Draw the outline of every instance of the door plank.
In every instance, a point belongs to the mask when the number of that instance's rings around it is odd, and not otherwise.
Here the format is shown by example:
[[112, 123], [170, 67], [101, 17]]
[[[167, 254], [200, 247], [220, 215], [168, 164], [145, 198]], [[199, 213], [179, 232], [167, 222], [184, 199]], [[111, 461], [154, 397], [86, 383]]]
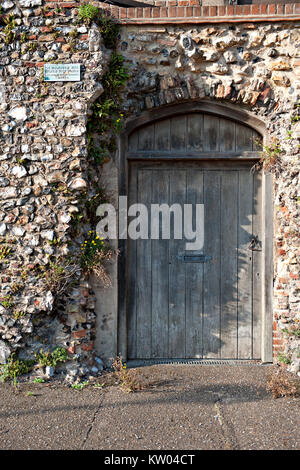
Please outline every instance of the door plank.
[[220, 285], [221, 293], [221, 358], [237, 358], [237, 291], [238, 287], [237, 282], [237, 221], [238, 199], [238, 171], [224, 171], [222, 175], [221, 196], [221, 281]]
[[170, 120], [165, 120], [159, 122], [155, 124], [155, 150], [165, 151], [170, 150]]
[[235, 127], [236, 129], [235, 123], [229, 120], [224, 119], [220, 119], [220, 151], [222, 152], [226, 152], [235, 151]]
[[[128, 243], [128, 304], [128, 350], [127, 354], [129, 359], [133, 359], [137, 357], [137, 349], [136, 345], [137, 331], [137, 308], [136, 301], [137, 297], [136, 286], [136, 254], [137, 246], [135, 241], [129, 239]], [[129, 184], [128, 207], [137, 201], [137, 170], [136, 166], [130, 167], [129, 176]]]
[[199, 151], [203, 151], [204, 132], [203, 115], [196, 113], [198, 114], [192, 114], [187, 116], [187, 150]]
[[[169, 358], [185, 358], [185, 339], [186, 319], [185, 315], [186, 301], [185, 297], [186, 285], [186, 264], [178, 259], [178, 255], [185, 251], [185, 239], [177, 240], [171, 239], [169, 242], [169, 259], [171, 264], [169, 264]], [[178, 203], [184, 204], [186, 200], [186, 170], [170, 170], [170, 187], [169, 204]]]
[[209, 115], [204, 115], [204, 151], [219, 151], [220, 145], [219, 131], [219, 127], [220, 119], [217, 117]]
[[[253, 334], [253, 359], [261, 359], [261, 332], [262, 324], [261, 326], [262, 303], [262, 255], [263, 251], [253, 251]], [[263, 239], [262, 234], [262, 177], [261, 173], [254, 172], [254, 186], [253, 209], [253, 235], [258, 237], [261, 243]], [[258, 247], [263, 250], [263, 246]]]
[[[152, 277], [151, 254], [151, 238], [147, 240], [139, 239], [135, 241], [136, 245], [136, 275], [137, 297], [136, 301], [137, 315], [136, 341], [137, 343], [137, 358], [151, 358], [151, 328], [152, 324], [151, 313], [151, 305], [152, 287], [151, 283]], [[150, 207], [152, 195], [152, 182], [151, 171], [141, 169], [138, 172], [138, 185], [137, 189], [138, 193], [138, 202], [145, 204], [149, 211]]]
[[203, 293], [203, 357], [208, 358], [220, 358], [220, 270], [221, 264], [220, 249], [221, 223], [220, 201], [221, 179], [221, 172], [217, 171], [204, 171], [204, 210], [205, 230], [204, 253], [212, 257], [210, 261], [206, 263], [204, 268]]
[[238, 226], [238, 359], [252, 359], [252, 268], [252, 257], [253, 253], [248, 249], [252, 235], [252, 221], [253, 199], [253, 176], [249, 170], [239, 170], [239, 203]]
[[149, 125], [151, 126], [146, 126], [141, 128], [138, 132], [138, 150], [142, 151], [155, 149], [154, 148], [154, 124]]
[[[168, 358], [168, 333], [169, 321], [168, 317], [169, 303], [168, 293], [169, 285], [169, 257], [168, 248], [169, 240], [162, 240], [162, 227], [160, 223], [160, 240], [151, 240], [152, 272], [152, 357], [157, 358]], [[165, 170], [152, 170], [153, 190], [152, 203], [162, 204], [164, 203], [168, 204], [169, 200], [169, 172]]]
[[179, 116], [171, 119], [170, 121], [171, 143], [171, 150], [173, 151], [186, 150], [186, 116]]
[[254, 142], [255, 138], [254, 139], [254, 134], [251, 128], [248, 127], [240, 124], [236, 124], [236, 147], [237, 151], [252, 151], [253, 149]]
[[[186, 358], [201, 358], [203, 354], [202, 335], [203, 294], [203, 275], [204, 265], [201, 263], [191, 263], [186, 265]], [[203, 204], [203, 171], [199, 170], [187, 170], [187, 204], [194, 204], [193, 210], [195, 211], [195, 204]], [[186, 253], [193, 253], [191, 250]], [[195, 228], [195, 224], [193, 224], [193, 229]], [[202, 249], [200, 253], [204, 253]]]

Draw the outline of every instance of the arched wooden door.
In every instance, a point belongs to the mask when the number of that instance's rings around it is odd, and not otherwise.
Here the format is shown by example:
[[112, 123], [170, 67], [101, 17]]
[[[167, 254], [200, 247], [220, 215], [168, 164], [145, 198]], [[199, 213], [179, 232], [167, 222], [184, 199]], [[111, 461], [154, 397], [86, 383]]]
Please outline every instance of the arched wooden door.
[[256, 145], [260, 135], [250, 127], [225, 118], [199, 112], [172, 117], [141, 127], [130, 135], [128, 147], [129, 171], [129, 205], [143, 202], [151, 211], [151, 204], [204, 204], [204, 246], [202, 250], [186, 254], [186, 240], [150, 239], [150, 226], [148, 239], [128, 240], [128, 359], [175, 359], [192, 358], [261, 359], [261, 342], [262, 216], [262, 194], [261, 177], [259, 173], [250, 171], [258, 155]]

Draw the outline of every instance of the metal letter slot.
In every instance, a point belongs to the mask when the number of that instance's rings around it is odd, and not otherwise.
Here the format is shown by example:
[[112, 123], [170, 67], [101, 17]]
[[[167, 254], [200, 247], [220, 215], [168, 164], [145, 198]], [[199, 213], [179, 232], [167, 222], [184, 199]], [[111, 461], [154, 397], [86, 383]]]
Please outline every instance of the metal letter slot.
[[211, 260], [212, 257], [208, 255], [200, 254], [182, 254], [178, 256], [179, 257], [177, 258], [186, 263], [205, 263]]

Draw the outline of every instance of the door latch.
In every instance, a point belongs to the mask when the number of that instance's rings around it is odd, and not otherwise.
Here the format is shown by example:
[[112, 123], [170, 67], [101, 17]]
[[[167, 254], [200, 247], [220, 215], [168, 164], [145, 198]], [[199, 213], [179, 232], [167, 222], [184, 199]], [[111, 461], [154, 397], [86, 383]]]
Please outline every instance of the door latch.
[[250, 242], [248, 246], [248, 250], [255, 251], [261, 251], [261, 242], [259, 241], [257, 235], [256, 237], [252, 237]]

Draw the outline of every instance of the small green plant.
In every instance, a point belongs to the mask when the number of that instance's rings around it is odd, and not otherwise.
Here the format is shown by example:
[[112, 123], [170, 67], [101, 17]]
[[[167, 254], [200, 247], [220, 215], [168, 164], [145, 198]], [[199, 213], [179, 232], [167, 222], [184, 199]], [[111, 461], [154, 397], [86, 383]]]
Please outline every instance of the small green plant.
[[32, 53], [36, 51], [38, 47], [38, 46], [37, 42], [29, 42], [27, 46], [27, 51], [32, 52]]
[[283, 353], [279, 353], [278, 356], [278, 360], [280, 363], [288, 365], [291, 364], [291, 359], [284, 354]]
[[26, 391], [26, 396], [30, 397], [34, 396], [34, 393], [32, 391], [28, 391], [27, 393]]
[[3, 297], [1, 303], [4, 308], [11, 308], [14, 304], [13, 297], [11, 295], [7, 295]]
[[41, 349], [39, 353], [35, 353], [35, 356], [38, 363], [40, 367], [44, 367], [48, 366], [55, 367], [59, 364], [67, 361], [68, 359], [68, 355], [66, 349], [65, 349], [61, 347], [58, 347], [52, 352], [49, 351], [45, 352]]
[[122, 390], [127, 393], [138, 391], [142, 390], [142, 385], [137, 379], [135, 375], [134, 371], [128, 371], [127, 365], [123, 360], [122, 356], [120, 355], [113, 360], [112, 365], [113, 370], [116, 378], [119, 383]]
[[83, 381], [83, 382], [75, 384], [71, 384], [71, 388], [72, 388], [79, 391], [86, 387], [88, 385], [88, 381]]
[[94, 388], [99, 389], [103, 389], [105, 387], [105, 383], [101, 383], [100, 385], [100, 383], [96, 383], [94, 386]]
[[267, 380], [267, 388], [272, 394], [275, 399], [286, 396], [287, 397], [296, 397], [300, 395], [300, 379], [287, 371], [283, 366], [278, 367], [274, 368]]
[[16, 282], [14, 282], [11, 286], [11, 292], [14, 294], [18, 293], [22, 288], [23, 286], [23, 284]]
[[81, 3], [83, 4], [79, 5], [78, 12], [78, 19], [86, 24], [89, 25], [98, 17], [100, 13], [100, 9], [97, 7], [89, 3]]
[[15, 359], [15, 353], [12, 353], [9, 358], [7, 363], [0, 366], [0, 377], [3, 383], [4, 382], [9, 379], [13, 380], [14, 384], [16, 384], [16, 377], [25, 374], [29, 373], [32, 369], [34, 364], [34, 360], [27, 360], [27, 361], [19, 359]]
[[20, 41], [21, 43], [25, 43], [27, 40], [27, 34], [26, 32], [22, 32], [20, 36]]
[[297, 338], [300, 338], [300, 329], [298, 328], [283, 328], [285, 329], [280, 330], [284, 333], [289, 336], [293, 336]]
[[74, 281], [74, 275], [78, 268], [76, 263], [71, 259], [63, 257], [57, 257], [53, 262], [50, 258], [47, 266], [41, 265], [39, 267], [39, 273], [38, 277], [44, 279], [47, 286], [49, 290], [54, 291], [58, 295], [65, 291], [66, 287], [71, 285]]
[[45, 380], [44, 379], [40, 377], [36, 377], [35, 379], [34, 377], [33, 383], [45, 383]]
[[7, 244], [0, 246], [0, 260], [7, 259], [11, 253], [12, 250], [11, 249]]
[[91, 230], [88, 233], [87, 239], [82, 243], [81, 248], [82, 251], [81, 264], [82, 269], [87, 273], [93, 272], [98, 279], [102, 281], [105, 287], [109, 287], [111, 284], [111, 280], [104, 267], [105, 263], [111, 260], [114, 254], [114, 251], [106, 245], [102, 237], [99, 237], [96, 231]]
[[3, 18], [3, 23], [4, 21], [5, 27], [3, 32], [4, 42], [7, 44], [9, 44], [13, 42], [16, 38], [16, 32], [13, 30], [16, 28], [16, 24], [14, 16], [15, 15], [9, 14], [7, 17]]
[[26, 311], [21, 311], [15, 310], [13, 313], [14, 318], [17, 320], [24, 317], [26, 315]]
[[254, 167], [255, 170], [259, 170], [263, 168], [268, 171], [274, 170], [278, 170], [281, 168], [281, 164], [280, 157], [282, 153], [282, 149], [280, 143], [277, 139], [273, 139], [269, 145], [262, 145], [262, 142], [256, 141], [257, 146], [263, 149], [260, 151], [260, 160]]

